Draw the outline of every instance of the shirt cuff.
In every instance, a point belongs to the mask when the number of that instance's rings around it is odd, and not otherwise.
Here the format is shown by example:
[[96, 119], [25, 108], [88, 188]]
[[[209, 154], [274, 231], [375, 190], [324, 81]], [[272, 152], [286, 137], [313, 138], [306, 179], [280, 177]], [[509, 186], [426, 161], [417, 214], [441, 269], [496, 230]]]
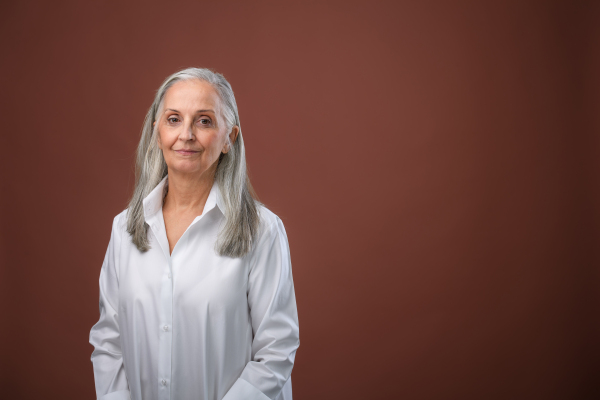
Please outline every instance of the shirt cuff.
[[130, 395], [130, 391], [128, 390], [119, 390], [121, 391], [117, 391], [109, 393], [97, 399], [100, 400], [131, 400]]
[[258, 389], [248, 382], [242, 378], [238, 378], [234, 384], [223, 398], [222, 400], [272, 400]]

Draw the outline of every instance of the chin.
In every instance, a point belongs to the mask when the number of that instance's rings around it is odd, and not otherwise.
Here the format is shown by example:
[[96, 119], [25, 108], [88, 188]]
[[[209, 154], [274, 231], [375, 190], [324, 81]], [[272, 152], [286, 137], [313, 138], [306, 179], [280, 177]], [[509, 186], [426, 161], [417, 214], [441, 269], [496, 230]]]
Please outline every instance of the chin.
[[199, 174], [200, 174], [206, 170], [206, 168], [202, 168], [202, 166], [198, 164], [200, 163], [184, 162], [179, 162], [174, 165], [169, 167], [170, 170], [176, 171], [180, 173]]

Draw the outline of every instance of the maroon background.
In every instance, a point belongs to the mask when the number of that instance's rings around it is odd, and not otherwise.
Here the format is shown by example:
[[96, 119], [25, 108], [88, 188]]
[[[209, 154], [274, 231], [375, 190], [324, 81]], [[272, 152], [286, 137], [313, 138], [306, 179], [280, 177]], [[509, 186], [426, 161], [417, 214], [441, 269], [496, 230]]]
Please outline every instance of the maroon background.
[[89, 331], [98, 318], [98, 279], [113, 217], [125, 208], [132, 190], [134, 153], [145, 114], [163, 78], [189, 65], [214, 68], [230, 79], [238, 101], [251, 178], [262, 201], [284, 221], [290, 242], [301, 334], [293, 375], [294, 399], [589, 399], [598, 394], [599, 183], [600, 3], [564, 1], [437, 1], [243, 2], [4, 2], [0, 7], [2, 170], [0, 302], [2, 306], [0, 385], [3, 399], [95, 398]]

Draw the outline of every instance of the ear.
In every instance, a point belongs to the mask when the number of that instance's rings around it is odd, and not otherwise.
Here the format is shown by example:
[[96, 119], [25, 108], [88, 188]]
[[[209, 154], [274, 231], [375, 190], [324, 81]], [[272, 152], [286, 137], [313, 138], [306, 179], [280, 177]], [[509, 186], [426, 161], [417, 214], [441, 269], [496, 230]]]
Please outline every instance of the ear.
[[[234, 144], [237, 138], [239, 132], [239, 128], [237, 125], [233, 127], [231, 132], [229, 133], [229, 137], [231, 144]], [[226, 153], [230, 150], [226, 142], [223, 152], [224, 153]]]

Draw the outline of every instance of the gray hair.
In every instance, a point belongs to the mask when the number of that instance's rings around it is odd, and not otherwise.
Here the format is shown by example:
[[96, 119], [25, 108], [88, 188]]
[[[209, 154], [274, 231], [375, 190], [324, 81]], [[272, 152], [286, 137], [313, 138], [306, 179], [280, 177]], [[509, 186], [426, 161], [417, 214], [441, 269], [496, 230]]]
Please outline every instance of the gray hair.
[[132, 241], [140, 251], [145, 252], [150, 248], [148, 237], [149, 225], [144, 221], [143, 200], [158, 184], [167, 175], [168, 171], [162, 152], [157, 143], [158, 125], [152, 126], [162, 109], [166, 92], [176, 81], [198, 79], [211, 84], [218, 93], [221, 103], [222, 115], [226, 123], [228, 133], [237, 125], [239, 129], [237, 140], [232, 144], [227, 134], [227, 140], [230, 151], [221, 154], [215, 175], [225, 208], [224, 212], [226, 221], [218, 236], [214, 250], [220, 255], [234, 258], [243, 256], [250, 251], [257, 235], [260, 220], [259, 215], [259, 201], [250, 183], [247, 171], [244, 145], [236, 101], [230, 84], [223, 75], [205, 68], [188, 68], [173, 74], [166, 79], [157, 91], [152, 105], [146, 115], [139, 144], [137, 150], [135, 173], [136, 182], [134, 192], [128, 206], [127, 231], [132, 237]]

